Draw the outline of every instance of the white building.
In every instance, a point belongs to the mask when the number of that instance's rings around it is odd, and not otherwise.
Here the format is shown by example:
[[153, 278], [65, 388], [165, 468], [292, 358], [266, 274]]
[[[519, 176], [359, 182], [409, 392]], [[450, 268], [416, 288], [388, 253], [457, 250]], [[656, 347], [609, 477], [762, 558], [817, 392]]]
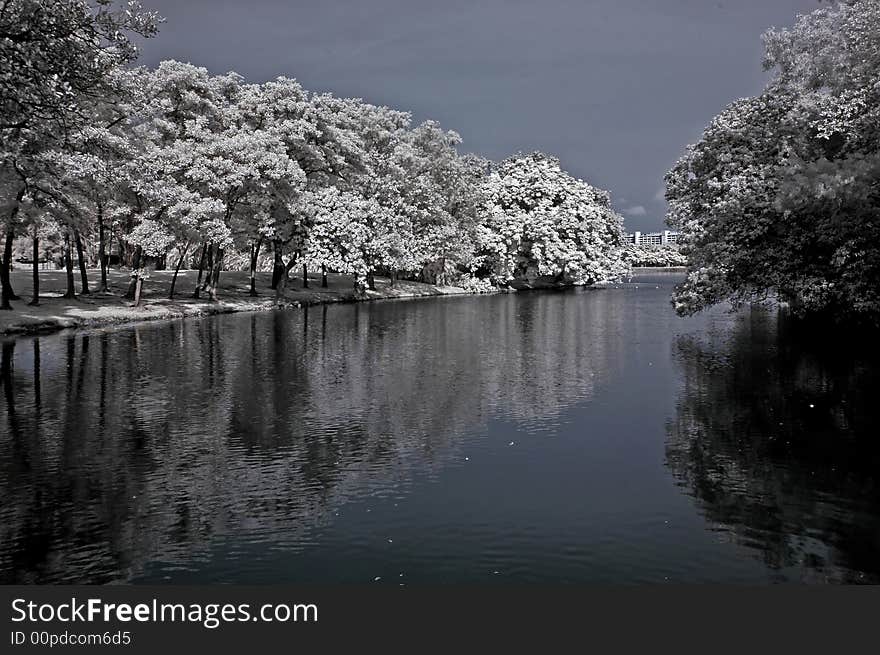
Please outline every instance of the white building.
[[674, 232], [669, 230], [665, 230], [661, 232], [645, 233], [638, 231], [627, 235], [629, 242], [637, 246], [650, 246], [655, 245], [657, 246], [677, 243], [678, 237], [678, 232]]

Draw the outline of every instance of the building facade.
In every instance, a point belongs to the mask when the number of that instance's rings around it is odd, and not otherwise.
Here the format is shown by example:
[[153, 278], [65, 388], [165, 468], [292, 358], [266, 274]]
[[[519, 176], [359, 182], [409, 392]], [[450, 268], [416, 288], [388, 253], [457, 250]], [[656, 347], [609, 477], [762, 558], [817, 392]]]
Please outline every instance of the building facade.
[[658, 246], [672, 244], [676, 244], [678, 239], [678, 232], [665, 230], [661, 232], [645, 233], [638, 231], [627, 235], [629, 242], [637, 246]]

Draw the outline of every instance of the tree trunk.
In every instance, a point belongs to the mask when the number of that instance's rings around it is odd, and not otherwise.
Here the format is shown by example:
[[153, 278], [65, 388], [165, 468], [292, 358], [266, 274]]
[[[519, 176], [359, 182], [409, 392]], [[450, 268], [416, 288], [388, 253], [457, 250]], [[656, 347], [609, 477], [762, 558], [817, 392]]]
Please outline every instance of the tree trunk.
[[210, 244], [206, 243], [203, 246], [199, 262], [197, 282], [194, 292], [193, 297], [197, 299], [200, 298], [200, 290], [202, 282], [203, 272], [206, 260], [207, 252]]
[[276, 240], [273, 242], [274, 256], [273, 274], [271, 287], [274, 291], [277, 288], [283, 274], [285, 274], [285, 268], [282, 257], [282, 248], [280, 240]]
[[14, 237], [14, 222], [20, 208], [20, 205], [25, 193], [26, 187], [22, 186], [16, 195], [14, 204], [8, 216], [6, 237], [3, 257], [0, 260], [0, 297], [0, 309], [7, 310], [12, 310], [10, 301], [20, 299], [15, 293], [11, 284], [10, 276], [12, 265], [12, 248]]
[[288, 274], [294, 267], [297, 261], [297, 257], [295, 253], [287, 264], [282, 265], [278, 283], [275, 288], [276, 292], [276, 302], [279, 302], [283, 295], [288, 279]]
[[322, 280], [321, 284], [322, 288], [327, 288], [328, 286], [327, 274], [326, 265], [322, 264]]
[[65, 232], [65, 262], [67, 285], [67, 289], [64, 298], [72, 299], [76, 299], [75, 286], [72, 258], [72, 251], [70, 233], [69, 227]]
[[373, 271], [369, 271], [366, 276], [367, 287], [371, 290], [375, 290], [375, 280]]
[[12, 289], [9, 283], [10, 271], [10, 258], [9, 254], [4, 254], [0, 259], [0, 287], [3, 287], [0, 290], [0, 310], [11, 310], [12, 308], [10, 301], [12, 298]]
[[20, 205], [25, 193], [25, 187], [22, 186], [16, 196], [14, 205], [11, 210], [8, 220], [6, 238], [3, 257], [0, 260], [0, 309], [5, 310], [11, 310], [12, 308], [10, 301], [19, 299], [15, 293], [11, 285], [10, 276], [11, 270], [12, 248], [14, 237], [14, 221], [19, 211]]
[[38, 230], [36, 225], [34, 225], [34, 231], [32, 239], [32, 249], [33, 253], [32, 258], [32, 278], [33, 284], [32, 299], [28, 304], [31, 306], [39, 306], [39, 243]]
[[213, 244], [209, 244], [207, 254], [206, 270], [207, 272], [201, 286], [201, 291], [207, 291], [213, 277], [214, 263], [214, 248]]
[[215, 293], [219, 288], [219, 280], [222, 270], [222, 266], [224, 253], [223, 249], [218, 247], [216, 267], [216, 270], [214, 278], [214, 283]]
[[0, 310], [12, 310], [12, 307], [10, 303], [11, 298], [7, 281], [9, 274], [7, 259], [4, 257], [0, 259], [0, 277], [2, 281], [0, 293]]
[[[276, 304], [280, 304], [283, 297], [286, 285], [287, 279], [286, 275], [282, 274], [274, 288], [275, 292], [275, 298]], [[274, 272], [273, 275], [274, 278]]]
[[[114, 235], [112, 221], [109, 230], [109, 234], [107, 250], [108, 255], [107, 268], [109, 272], [110, 261], [112, 258], [112, 254]], [[121, 261], [121, 252], [117, 261], [117, 266], [119, 266]]]
[[139, 274], [136, 273], [140, 268], [141, 264], [142, 252], [141, 246], [137, 246], [134, 252], [132, 263], [132, 272], [136, 274], [131, 279], [126, 293], [124, 297], [132, 301], [135, 297], [137, 283], [139, 279]]
[[[10, 301], [21, 299], [15, 294], [11, 285], [10, 276], [11, 272], [12, 248], [14, 237], [11, 219], [6, 234], [4, 253], [2, 259], [0, 259], [0, 285], [2, 285], [2, 305], [0, 309], [11, 309]], [[17, 206], [13, 211], [13, 218], [17, 211]]]
[[304, 262], [302, 268], [302, 286], [304, 289], [309, 287], [308, 273], [307, 266]]
[[173, 300], [174, 296], [177, 278], [183, 262], [184, 261], [190, 245], [190, 241], [188, 239], [176, 265], [171, 284], [169, 294], [169, 299]]
[[101, 274], [101, 278], [100, 293], [106, 293], [109, 291], [108, 280], [107, 282], [108, 256], [106, 250], [106, 243], [105, 228], [103, 218], [103, 206], [99, 201], [97, 205], [97, 212], [99, 239], [99, 263]]
[[143, 281], [139, 273], [136, 278], [134, 298], [134, 307], [138, 307], [140, 304], [142, 288]]
[[256, 243], [251, 245], [250, 279], [250, 296], [254, 297], [258, 295], [256, 289], [256, 270], [259, 253], [262, 242], [262, 236]]
[[81, 236], [78, 230], [74, 228], [75, 245], [76, 247], [80, 272], [81, 278], [81, 291], [82, 295], [90, 295], [90, 292], [88, 282], [86, 263], [84, 259], [84, 251]]
[[7, 284], [9, 289], [10, 300], [20, 300], [21, 298], [14, 291], [11, 284], [12, 256], [12, 251], [14, 239], [14, 234], [11, 226], [6, 236], [5, 251], [4, 259], [6, 259], [8, 263], [7, 274]]
[[217, 301], [217, 292], [223, 257], [223, 249], [218, 246], [212, 273], [210, 276], [209, 293], [209, 297], [211, 301]]
[[[135, 252], [127, 241], [121, 239], [119, 240], [120, 258], [120, 266], [124, 266], [131, 269]], [[122, 234], [127, 233], [123, 231]]]
[[355, 292], [359, 295], [363, 295], [365, 291], [366, 286], [358, 274], [354, 274], [354, 286]]
[[395, 286], [397, 279], [397, 271], [393, 269], [389, 272], [390, 278], [390, 286], [393, 287]]

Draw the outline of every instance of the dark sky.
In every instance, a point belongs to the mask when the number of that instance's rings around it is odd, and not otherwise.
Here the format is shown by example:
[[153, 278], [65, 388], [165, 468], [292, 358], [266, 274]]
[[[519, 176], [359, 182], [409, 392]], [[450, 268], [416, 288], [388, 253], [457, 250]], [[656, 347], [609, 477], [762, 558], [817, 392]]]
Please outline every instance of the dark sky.
[[687, 144], [696, 141], [707, 122], [731, 100], [758, 92], [764, 83], [760, 35], [767, 27], [791, 25], [797, 15], [819, 7], [817, 0], [512, 0], [238, 0], [142, 0], [146, 8], [158, 10], [167, 19], [159, 36], [143, 45], [141, 62], [150, 66], [171, 58], [207, 67], [213, 74], [234, 70], [250, 81], [262, 81], [283, 75], [296, 78], [308, 89], [361, 98], [412, 112], [416, 121], [432, 118], [463, 135], [463, 149], [499, 159], [519, 151], [541, 150], [558, 156], [567, 170], [611, 192], [615, 207], [624, 213], [628, 230], [661, 229], [665, 204], [662, 199], [662, 177]]

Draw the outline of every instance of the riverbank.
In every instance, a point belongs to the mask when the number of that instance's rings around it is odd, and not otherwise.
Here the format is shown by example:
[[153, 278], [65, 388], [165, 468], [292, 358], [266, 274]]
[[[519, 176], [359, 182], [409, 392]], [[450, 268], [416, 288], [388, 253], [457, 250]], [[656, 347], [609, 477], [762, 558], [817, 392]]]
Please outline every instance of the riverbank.
[[[72, 300], [63, 297], [66, 287], [66, 273], [62, 270], [40, 270], [40, 303], [37, 307], [28, 305], [32, 283], [30, 270], [12, 270], [11, 283], [22, 299], [13, 302], [13, 311], [0, 311], [0, 335], [18, 335], [51, 332], [71, 328], [85, 328], [240, 312], [267, 311], [279, 308], [274, 291], [270, 289], [271, 273], [259, 272], [257, 281], [258, 297], [249, 295], [250, 283], [248, 272], [225, 271], [221, 274], [217, 302], [193, 298], [197, 275], [195, 270], [179, 271], [174, 301], [168, 299], [173, 271], [154, 271], [144, 285], [141, 304], [138, 308], [123, 297], [129, 282], [129, 271], [112, 269], [109, 273], [110, 293], [97, 293], [101, 272], [97, 269], [87, 269], [91, 293]], [[328, 274], [328, 287], [322, 287], [320, 273], [309, 276], [309, 287], [303, 288], [301, 277], [290, 278], [281, 306], [296, 307], [321, 304], [468, 294], [466, 290], [458, 287], [433, 285], [410, 281], [398, 281], [392, 286], [388, 278], [376, 277], [376, 289], [367, 291], [363, 296], [356, 294], [351, 276]], [[642, 267], [633, 269], [633, 274], [680, 273], [687, 269], [680, 267]], [[559, 290], [560, 286], [551, 284], [516, 285], [511, 291], [545, 290]], [[76, 289], [81, 290], [79, 271], [76, 271]]]
[[635, 274], [646, 274], [669, 273], [683, 274], [687, 272], [687, 267], [683, 266], [671, 266], [667, 267], [633, 267], [632, 272]]
[[[13, 302], [13, 311], [0, 311], [0, 334], [12, 335], [49, 332], [70, 328], [78, 328], [249, 311], [265, 311], [277, 308], [275, 293], [270, 287], [271, 273], [259, 273], [257, 283], [258, 297], [249, 296], [249, 275], [245, 272], [225, 271], [221, 274], [217, 302], [192, 298], [197, 276], [197, 271], [181, 271], [177, 279], [175, 300], [168, 299], [173, 271], [154, 271], [144, 285], [142, 303], [138, 308], [123, 297], [129, 281], [129, 271], [111, 270], [109, 277], [110, 293], [97, 293], [101, 271], [94, 269], [87, 270], [91, 294], [78, 296], [76, 300], [63, 298], [66, 282], [65, 271], [40, 271], [40, 305], [30, 307], [31, 270], [12, 270], [12, 286], [23, 299]], [[283, 306], [299, 306], [329, 303], [461, 294], [467, 293], [464, 289], [399, 280], [392, 286], [387, 278], [376, 277], [376, 291], [367, 290], [365, 297], [356, 295], [351, 276], [328, 274], [328, 287], [322, 287], [320, 274], [309, 276], [309, 288], [303, 288], [301, 278], [291, 279], [284, 294]], [[76, 285], [80, 290], [80, 276], [77, 270]]]

